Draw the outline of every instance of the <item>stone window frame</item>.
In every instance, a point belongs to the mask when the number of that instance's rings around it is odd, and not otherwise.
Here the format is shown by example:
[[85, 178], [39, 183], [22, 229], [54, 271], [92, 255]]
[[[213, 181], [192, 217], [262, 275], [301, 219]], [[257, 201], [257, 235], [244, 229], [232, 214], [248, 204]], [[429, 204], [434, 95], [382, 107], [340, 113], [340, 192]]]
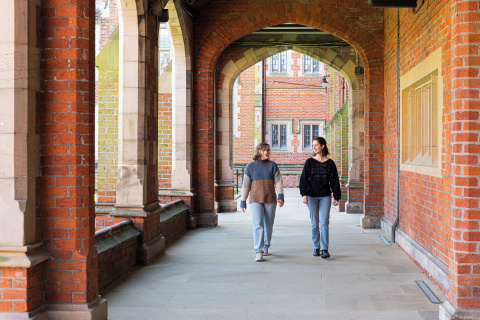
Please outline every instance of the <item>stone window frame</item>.
[[442, 126], [441, 117], [443, 106], [443, 82], [441, 74], [442, 50], [438, 49], [400, 78], [400, 91], [401, 95], [400, 104], [400, 170], [442, 177], [441, 166]]
[[[302, 63], [303, 69], [302, 67], [303, 73], [314, 74], [319, 74], [320, 72], [320, 61], [317, 60], [307, 55], [302, 54]], [[318, 68], [317, 70], [314, 70], [313, 65], [316, 60]], [[309, 64], [310, 66], [309, 70], [305, 69], [307, 68], [307, 60], [309, 60]]]
[[[318, 136], [325, 137], [325, 126], [326, 122], [325, 119], [299, 119], [299, 132], [301, 143], [301, 147], [302, 151], [313, 151], [312, 144], [313, 143], [310, 143], [310, 147], [305, 147], [305, 142], [304, 127], [307, 126], [318, 125], [319, 127], [319, 132]], [[315, 137], [312, 132], [312, 136], [310, 140], [313, 141]]]
[[[288, 54], [289, 50], [286, 50], [275, 54], [270, 57], [270, 64], [271, 68], [270, 73], [272, 75], [278, 76], [279, 75], [287, 75], [289, 71], [289, 63]], [[277, 57], [278, 61], [278, 69], [274, 70], [274, 58]], [[282, 55], [284, 55], [285, 64], [285, 69], [282, 69]]]
[[[318, 76], [318, 77], [322, 76], [322, 72], [321, 74], [320, 69], [322, 63], [318, 60], [310, 56], [303, 54], [302, 53], [301, 66], [301, 74], [305, 76]], [[315, 60], [318, 64], [318, 71], [313, 71], [313, 63]], [[306, 60], [309, 59], [310, 59], [310, 66], [311, 66], [310, 70], [306, 70]]]
[[[265, 136], [266, 142], [270, 145], [271, 151], [292, 151], [293, 128], [293, 119], [289, 118], [285, 119], [276, 119], [267, 118], [266, 121], [267, 123], [265, 132]], [[283, 147], [278, 146], [278, 147], [273, 146], [273, 131], [272, 129], [273, 125], [278, 125], [280, 130], [280, 125], [286, 125], [286, 145]], [[279, 143], [280, 145], [280, 140]]]

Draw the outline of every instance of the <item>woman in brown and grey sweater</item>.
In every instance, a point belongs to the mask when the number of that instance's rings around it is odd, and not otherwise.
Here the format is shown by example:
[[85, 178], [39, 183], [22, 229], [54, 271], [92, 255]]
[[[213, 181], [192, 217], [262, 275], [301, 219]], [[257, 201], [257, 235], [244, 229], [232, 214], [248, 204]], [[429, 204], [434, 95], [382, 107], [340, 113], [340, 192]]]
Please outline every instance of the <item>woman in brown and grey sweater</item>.
[[[246, 166], [243, 182], [242, 194], [240, 207], [245, 213], [247, 196], [248, 197], [250, 193], [249, 202], [251, 207], [253, 224], [254, 247], [256, 254], [255, 261], [259, 262], [263, 261], [263, 256], [268, 255], [272, 234], [277, 202], [281, 208], [284, 203], [283, 184], [280, 172], [275, 162], [269, 160], [270, 154], [270, 146], [266, 143], [261, 143], [257, 146], [255, 155], [253, 161]], [[278, 193], [278, 199], [276, 195], [275, 189]]]

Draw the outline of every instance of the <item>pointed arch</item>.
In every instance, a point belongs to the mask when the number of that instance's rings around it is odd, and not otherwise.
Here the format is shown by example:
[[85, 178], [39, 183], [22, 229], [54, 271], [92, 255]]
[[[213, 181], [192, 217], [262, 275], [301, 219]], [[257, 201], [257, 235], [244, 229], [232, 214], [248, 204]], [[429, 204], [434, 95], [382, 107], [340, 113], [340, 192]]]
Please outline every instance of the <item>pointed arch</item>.
[[[349, 93], [349, 132], [348, 142], [349, 150], [349, 185], [362, 183], [360, 172], [363, 170], [363, 147], [360, 146], [359, 137], [364, 132], [363, 115], [359, 115], [359, 110], [363, 109], [363, 82], [359, 80], [355, 72], [355, 65], [354, 61], [341, 59], [338, 53], [331, 49], [313, 48], [293, 46], [251, 48], [243, 52], [243, 56], [235, 61], [229, 60], [219, 72], [216, 96], [217, 108], [221, 109], [220, 116], [217, 115], [216, 122], [217, 133], [222, 137], [222, 141], [217, 141], [215, 154], [217, 162], [221, 167], [216, 169], [217, 174], [222, 179], [217, 178], [215, 186], [233, 186], [233, 90], [234, 82], [241, 73], [253, 65], [278, 53], [288, 50], [295, 51], [309, 56], [337, 70], [347, 81], [351, 89]], [[237, 206], [233, 199], [228, 200], [216, 201], [216, 208], [220, 211], [227, 211]]]
[[206, 163], [194, 162], [196, 176], [194, 180], [194, 185], [199, 191], [200, 197], [197, 198], [197, 204], [201, 211], [214, 212], [214, 178], [211, 173], [215, 171], [215, 152], [212, 147], [203, 147], [215, 144], [214, 124], [216, 100], [215, 89], [215, 69], [217, 61], [224, 49], [234, 41], [248, 34], [265, 27], [291, 22], [319, 29], [330, 33], [348, 42], [358, 53], [365, 68], [365, 79], [366, 89], [364, 93], [365, 117], [365, 151], [364, 155], [365, 173], [370, 179], [364, 181], [364, 207], [368, 207], [369, 215], [374, 216], [372, 224], [378, 222], [383, 210], [379, 204], [383, 196], [381, 185], [383, 170], [383, 159], [378, 145], [373, 141], [383, 137], [383, 94], [383, 60], [382, 50], [383, 46], [382, 37], [373, 34], [364, 28], [354, 19], [344, 19], [339, 11], [335, 11], [330, 8], [314, 6], [310, 4], [290, 3], [275, 3], [257, 7], [254, 11], [247, 11], [232, 18], [209, 30], [199, 44], [195, 58], [194, 97], [195, 106], [194, 111], [194, 128], [203, 127], [195, 133], [194, 155], [199, 158], [206, 159]]

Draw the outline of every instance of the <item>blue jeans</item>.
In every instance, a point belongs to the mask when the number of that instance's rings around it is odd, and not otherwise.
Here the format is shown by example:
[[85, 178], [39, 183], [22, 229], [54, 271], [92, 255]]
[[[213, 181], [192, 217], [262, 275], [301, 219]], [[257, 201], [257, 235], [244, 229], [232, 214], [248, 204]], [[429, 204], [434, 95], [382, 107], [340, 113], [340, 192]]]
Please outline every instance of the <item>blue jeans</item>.
[[[310, 212], [311, 225], [312, 231], [312, 238], [314, 249], [328, 250], [329, 240], [329, 223], [331, 203], [331, 196], [321, 197], [312, 197], [308, 196], [308, 208]], [[320, 230], [318, 229], [320, 224]]]
[[262, 252], [262, 249], [268, 249], [270, 246], [277, 203], [251, 203], [250, 207], [252, 214], [253, 226], [254, 248], [256, 253]]

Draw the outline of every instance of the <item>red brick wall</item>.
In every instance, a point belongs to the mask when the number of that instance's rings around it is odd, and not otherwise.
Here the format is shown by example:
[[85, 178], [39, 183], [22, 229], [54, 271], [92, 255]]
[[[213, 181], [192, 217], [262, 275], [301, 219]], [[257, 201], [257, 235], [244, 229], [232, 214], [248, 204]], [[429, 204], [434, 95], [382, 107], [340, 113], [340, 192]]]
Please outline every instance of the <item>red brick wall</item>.
[[[431, 53], [438, 48], [442, 48], [444, 68], [442, 72], [445, 90], [442, 114], [443, 123], [442, 178], [405, 171], [400, 171], [400, 218], [399, 227], [417, 242], [444, 262], [449, 264], [449, 251], [452, 232], [450, 226], [451, 205], [450, 186], [451, 182], [449, 149], [450, 141], [450, 124], [446, 121], [449, 117], [451, 103], [449, 98], [450, 84], [449, 76], [451, 72], [450, 68], [449, 47], [450, 31], [449, 18], [449, 1], [438, 1], [429, 6], [425, 6], [418, 14], [414, 15], [411, 10], [400, 9], [400, 77], [420, 63]], [[395, 178], [396, 162], [396, 107], [396, 32], [397, 14], [396, 10], [385, 10], [385, 17], [385, 125], [385, 140], [384, 144], [385, 162], [385, 216], [391, 221], [395, 220], [396, 202], [395, 194], [396, 184]]]
[[122, 275], [124, 275], [130, 271], [136, 264], [136, 260], [138, 241], [138, 237], [132, 237], [129, 239], [121, 242], [108, 250], [104, 251], [98, 255], [99, 285], [101, 295], [106, 287], [111, 284]]
[[243, 72], [240, 76], [240, 82], [241, 84], [238, 88], [238, 92], [234, 92], [233, 95], [237, 94], [241, 96], [241, 98], [238, 102], [238, 107], [240, 108], [239, 119], [240, 124], [239, 128], [240, 136], [233, 139], [233, 162], [239, 164], [245, 164], [250, 162], [255, 151], [254, 138], [254, 108], [253, 108], [255, 96], [254, 85], [255, 72], [254, 65]]
[[27, 269], [23, 268], [0, 268], [0, 312], [20, 312], [34, 309], [42, 304], [43, 284], [43, 263], [32, 268]]

